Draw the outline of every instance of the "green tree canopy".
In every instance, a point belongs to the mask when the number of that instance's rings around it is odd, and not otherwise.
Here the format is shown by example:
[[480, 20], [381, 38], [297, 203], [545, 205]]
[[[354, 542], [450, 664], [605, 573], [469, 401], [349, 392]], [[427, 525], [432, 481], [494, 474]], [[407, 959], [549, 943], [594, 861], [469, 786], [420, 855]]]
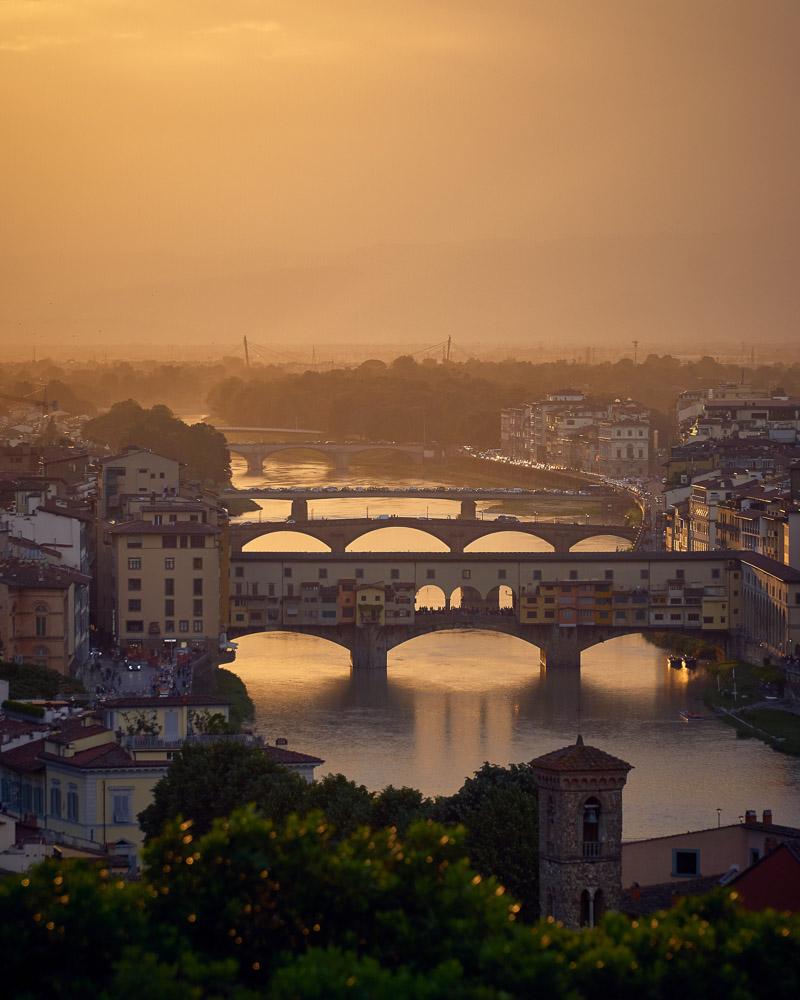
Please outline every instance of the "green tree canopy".
[[203, 745], [186, 744], [173, 761], [167, 775], [156, 784], [152, 802], [139, 816], [140, 825], [148, 839], [157, 836], [167, 821], [179, 816], [191, 818], [198, 833], [207, 832], [215, 818], [226, 816], [236, 808], [253, 803], [267, 816], [279, 821], [293, 811], [303, 811], [307, 784], [299, 776], [269, 761], [259, 748], [231, 741], [219, 740]]
[[146, 851], [147, 867], [140, 882], [127, 883], [86, 862], [48, 861], [25, 876], [13, 875], [0, 882], [0, 945], [5, 993], [20, 1000], [51, 996], [70, 1000], [92, 994], [100, 1000], [141, 997], [324, 998], [338, 997], [509, 1000], [540, 996], [595, 1000], [655, 1000], [676, 996], [692, 1000], [744, 1000], [767, 996], [775, 1000], [796, 1000], [800, 963], [800, 916], [740, 909], [733, 891], [721, 889], [705, 898], [686, 898], [670, 911], [639, 920], [608, 913], [597, 928], [576, 932], [547, 921], [532, 925], [521, 920], [519, 905], [497, 880], [482, 878], [469, 864], [463, 831], [428, 822], [412, 824], [403, 839], [392, 829], [360, 829], [345, 838], [336, 838], [321, 812], [274, 823], [248, 809], [235, 812], [198, 837], [190, 823], [172, 821]]
[[515, 764], [505, 767], [485, 763], [454, 795], [438, 799], [434, 815], [444, 823], [463, 825], [468, 830], [466, 845], [473, 866], [481, 873], [498, 877], [524, 904], [527, 912], [535, 916], [538, 912], [538, 792], [530, 764]]
[[129, 399], [114, 404], [109, 411], [87, 422], [82, 430], [87, 439], [118, 449], [131, 445], [147, 448], [166, 457], [178, 460], [185, 464], [190, 478], [221, 484], [230, 481], [230, 463], [226, 440], [222, 434], [209, 425], [202, 423], [188, 425], [175, 417], [167, 406], [160, 404], [144, 410], [135, 400]]

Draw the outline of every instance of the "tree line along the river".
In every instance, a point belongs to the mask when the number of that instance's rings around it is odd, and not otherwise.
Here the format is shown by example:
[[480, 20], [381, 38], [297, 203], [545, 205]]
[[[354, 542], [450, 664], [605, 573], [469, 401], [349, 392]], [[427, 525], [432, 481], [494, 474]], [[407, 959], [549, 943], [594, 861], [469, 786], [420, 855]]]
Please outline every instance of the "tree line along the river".
[[[596, 365], [565, 362], [478, 361], [441, 364], [404, 355], [387, 364], [379, 359], [326, 371], [295, 366], [257, 365], [247, 368], [238, 358], [226, 358], [212, 364], [147, 362], [60, 366], [48, 361], [4, 366], [0, 379], [0, 393], [56, 401], [66, 412], [91, 415], [123, 400], [134, 399], [142, 406], [165, 403], [173, 410], [211, 411], [213, 417], [233, 426], [310, 426], [334, 437], [356, 435], [375, 440], [435, 440], [441, 443], [491, 447], [499, 443], [499, 409], [542, 397], [547, 392], [567, 386], [606, 398], [634, 398], [650, 407], [652, 423], [666, 444], [674, 425], [674, 402], [681, 390], [744, 381], [763, 391], [800, 394], [800, 364], [778, 363], [744, 368], [707, 358], [685, 362], [671, 356], [651, 354], [635, 366], [630, 359]], [[12, 403], [0, 398], [0, 413]]]

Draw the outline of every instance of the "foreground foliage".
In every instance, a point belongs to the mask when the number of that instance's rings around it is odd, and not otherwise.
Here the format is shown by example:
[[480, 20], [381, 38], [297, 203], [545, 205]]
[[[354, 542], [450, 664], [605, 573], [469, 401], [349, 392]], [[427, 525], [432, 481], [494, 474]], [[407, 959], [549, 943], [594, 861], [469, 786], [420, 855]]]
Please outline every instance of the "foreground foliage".
[[467, 827], [466, 846], [473, 867], [483, 875], [495, 875], [521, 901], [528, 916], [538, 916], [538, 798], [530, 767], [525, 764], [502, 767], [486, 764], [453, 795], [428, 800], [417, 789], [391, 786], [376, 794], [338, 773], [309, 785], [295, 774], [269, 762], [258, 748], [222, 742], [207, 746], [187, 745], [176, 757], [168, 773], [155, 787], [152, 804], [138, 817], [148, 839], [157, 836], [168, 821], [179, 816], [192, 819], [196, 834], [209, 831], [213, 819], [227, 816], [237, 807], [253, 804], [264, 817], [280, 822], [292, 813], [303, 815], [316, 809], [324, 813], [339, 837], [347, 836], [362, 826], [377, 828], [392, 826], [402, 835], [413, 822], [426, 819]]
[[97, 998], [159, 997], [386, 998], [511, 998], [537, 995], [582, 998], [746, 998], [768, 995], [774, 1000], [795, 999], [800, 967], [800, 919], [768, 912], [759, 914], [739, 909], [729, 889], [700, 900], [686, 899], [670, 912], [639, 922], [611, 913], [594, 931], [572, 932], [547, 922], [529, 926], [518, 919], [519, 906], [494, 879], [482, 879], [468, 864], [463, 831], [428, 822], [413, 823], [402, 840], [392, 828], [375, 831], [365, 828], [339, 839], [321, 812], [276, 824], [242, 809], [196, 838], [190, 824], [173, 821], [147, 849], [148, 872], [140, 883], [126, 884], [83, 862], [40, 865], [29, 877], [10, 877], [0, 887], [0, 938], [6, 990], [20, 1000], [42, 996], [83, 997], [90, 989]]

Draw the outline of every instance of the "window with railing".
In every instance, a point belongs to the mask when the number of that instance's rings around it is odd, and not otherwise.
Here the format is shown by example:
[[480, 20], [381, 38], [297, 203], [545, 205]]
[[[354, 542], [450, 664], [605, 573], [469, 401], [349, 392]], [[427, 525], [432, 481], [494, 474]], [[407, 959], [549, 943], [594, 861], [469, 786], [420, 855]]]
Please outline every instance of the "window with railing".
[[598, 799], [591, 797], [585, 801], [583, 808], [583, 858], [595, 858], [600, 857], [601, 850], [600, 833], [600, 822], [601, 806]]

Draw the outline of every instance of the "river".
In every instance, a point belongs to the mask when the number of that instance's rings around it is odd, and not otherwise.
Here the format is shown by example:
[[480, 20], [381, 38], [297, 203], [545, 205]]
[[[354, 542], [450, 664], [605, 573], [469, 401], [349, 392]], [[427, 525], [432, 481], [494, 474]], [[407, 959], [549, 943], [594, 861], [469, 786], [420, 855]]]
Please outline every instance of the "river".
[[[776, 753], [755, 740], [738, 740], [733, 729], [716, 720], [687, 724], [678, 719], [681, 708], [700, 709], [705, 677], [669, 669], [664, 654], [639, 636], [626, 636], [585, 652], [580, 679], [569, 673], [540, 673], [537, 649], [510, 636], [476, 632], [428, 635], [408, 642], [390, 653], [387, 674], [352, 674], [346, 651], [321, 639], [291, 634], [263, 634], [240, 638], [234, 670], [242, 677], [256, 706], [256, 728], [268, 738], [286, 737], [291, 748], [325, 758], [318, 775], [337, 771], [376, 790], [390, 784], [415, 786], [428, 794], [451, 793], [486, 760], [501, 764], [524, 761], [573, 741], [580, 730], [586, 740], [633, 764], [625, 792], [624, 836], [631, 839], [715, 826], [719, 807], [722, 824], [736, 822], [748, 808], [772, 808], [775, 822], [800, 826], [800, 760]], [[290, 459], [266, 462], [263, 477], [246, 477], [244, 463], [234, 459], [234, 484], [240, 487], [262, 485], [429, 485], [413, 466], [406, 477], [395, 466], [357, 465], [344, 477], [308, 453], [295, 452]], [[357, 516], [381, 513], [456, 516], [457, 502], [402, 499], [313, 500], [310, 516]], [[479, 505], [490, 517], [500, 510], [525, 518], [560, 516], [576, 521], [574, 497], [548, 504], [536, 501]], [[438, 549], [436, 541], [390, 526], [360, 543], [364, 550]], [[499, 535], [484, 541], [483, 549], [546, 550], [549, 546], [522, 534], [505, 542]], [[313, 542], [300, 536], [271, 536], [253, 544], [260, 548], [313, 550]], [[263, 517], [286, 517], [286, 501], [262, 501]], [[619, 538], [590, 538], [582, 547], [600, 551], [616, 548]], [[610, 522], [606, 511], [593, 509], [589, 520]]]

